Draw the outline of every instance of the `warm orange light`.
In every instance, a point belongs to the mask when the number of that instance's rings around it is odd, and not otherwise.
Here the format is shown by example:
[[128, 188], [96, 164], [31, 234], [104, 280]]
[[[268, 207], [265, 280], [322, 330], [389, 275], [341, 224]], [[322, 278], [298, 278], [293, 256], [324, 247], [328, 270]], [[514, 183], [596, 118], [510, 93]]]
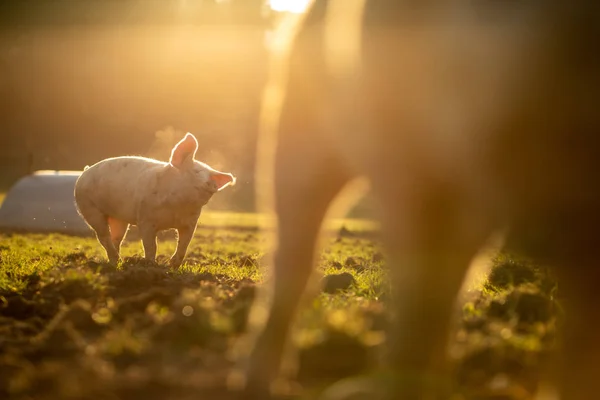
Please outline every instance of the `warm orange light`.
[[310, 1], [311, 0], [269, 0], [269, 5], [271, 9], [275, 11], [282, 12], [301, 13], [305, 11]]

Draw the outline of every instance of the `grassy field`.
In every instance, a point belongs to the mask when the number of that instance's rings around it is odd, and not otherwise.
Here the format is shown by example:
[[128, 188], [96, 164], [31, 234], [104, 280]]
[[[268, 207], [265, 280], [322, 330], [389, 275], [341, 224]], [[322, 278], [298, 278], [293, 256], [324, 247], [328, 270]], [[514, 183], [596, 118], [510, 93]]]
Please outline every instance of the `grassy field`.
[[[264, 241], [258, 228], [270, 223], [248, 215], [209, 214], [203, 218], [181, 270], [170, 271], [163, 265], [176, 243], [167, 236], [159, 244], [158, 266], [141, 260], [142, 244], [135, 240], [126, 241], [123, 248], [124, 262], [116, 268], [106, 264], [99, 244], [93, 239], [58, 235], [0, 234], [0, 399], [234, 399], [225, 389], [225, 377], [232, 364], [229, 354], [233, 341], [246, 329], [246, 316], [257, 286], [261, 284]], [[460, 320], [450, 351], [456, 361], [457, 392], [468, 398], [526, 399], [536, 387], [541, 365], [552, 349], [558, 308], [553, 295], [555, 286], [541, 268], [504, 253], [496, 257], [491, 275], [467, 295], [460, 307]], [[385, 342], [387, 288], [383, 255], [368, 223], [339, 221], [319, 260], [321, 291], [303, 310], [294, 329], [293, 339], [300, 356], [298, 381], [304, 388], [304, 395], [312, 395], [331, 382], [355, 374], [364, 374], [374, 365]]]

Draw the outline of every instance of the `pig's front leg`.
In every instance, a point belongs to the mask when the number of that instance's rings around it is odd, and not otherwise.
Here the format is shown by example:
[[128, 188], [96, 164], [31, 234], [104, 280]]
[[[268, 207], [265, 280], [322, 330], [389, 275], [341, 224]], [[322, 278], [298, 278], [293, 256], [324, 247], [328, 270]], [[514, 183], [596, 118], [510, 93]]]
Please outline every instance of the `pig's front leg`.
[[154, 225], [149, 225], [143, 224], [139, 226], [139, 227], [144, 250], [144, 258], [153, 262], [155, 262], [157, 249], [157, 233], [158, 231]]
[[194, 223], [184, 227], [177, 228], [178, 234], [178, 239], [177, 248], [175, 252], [169, 261], [169, 266], [172, 268], [178, 268], [182, 263], [187, 251], [189, 245], [196, 229], [197, 221], [194, 222]]

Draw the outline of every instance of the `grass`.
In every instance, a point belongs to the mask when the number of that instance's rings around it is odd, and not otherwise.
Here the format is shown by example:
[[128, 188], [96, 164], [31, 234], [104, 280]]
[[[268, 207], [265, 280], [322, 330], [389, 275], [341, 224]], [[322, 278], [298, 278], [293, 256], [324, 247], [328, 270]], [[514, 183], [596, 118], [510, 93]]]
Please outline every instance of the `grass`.
[[[176, 244], [167, 237], [159, 241], [159, 266], [141, 260], [142, 244], [136, 240], [125, 241], [122, 251], [125, 260], [116, 268], [106, 264], [100, 246], [94, 239], [61, 235], [0, 234], [0, 399], [124, 398], [217, 399], [234, 398], [224, 389], [226, 373], [231, 369], [230, 353], [235, 339], [246, 330], [246, 319], [257, 285], [262, 284], [265, 241], [259, 231], [271, 223], [265, 217], [248, 214], [206, 213], [191, 245], [183, 268], [173, 272], [163, 266]], [[458, 328], [450, 350], [456, 361], [457, 392], [483, 398], [499, 394], [515, 399], [530, 393], [535, 387], [542, 359], [552, 350], [557, 313], [553, 284], [541, 267], [512, 255], [502, 254], [495, 258], [492, 275], [472, 291], [461, 308]], [[365, 221], [337, 221], [331, 226], [339, 232], [328, 239], [318, 261], [319, 273], [326, 276], [322, 287], [341, 285], [338, 292], [321, 291], [303, 307], [293, 331], [293, 339], [300, 356], [298, 380], [312, 391], [337, 379], [367, 371], [385, 344], [384, 328], [388, 325], [386, 306], [389, 291], [380, 244], [370, 234], [375, 227]], [[493, 384], [505, 376], [503, 385]]]
[[[200, 219], [202, 226], [213, 227], [243, 228], [260, 229], [271, 228], [275, 226], [275, 222], [273, 218], [264, 214], [256, 213], [226, 212], [210, 211], [203, 213]], [[344, 228], [353, 231], [359, 231], [364, 233], [376, 231], [379, 225], [372, 221], [364, 219], [360, 219], [334, 218], [327, 222], [326, 229], [338, 230]]]

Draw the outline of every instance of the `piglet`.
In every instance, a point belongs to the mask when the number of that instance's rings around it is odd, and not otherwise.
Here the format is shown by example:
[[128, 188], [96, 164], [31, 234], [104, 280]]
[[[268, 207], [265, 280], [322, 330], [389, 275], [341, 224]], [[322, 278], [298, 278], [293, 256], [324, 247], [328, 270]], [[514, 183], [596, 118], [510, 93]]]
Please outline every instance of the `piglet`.
[[172, 150], [169, 163], [143, 157], [127, 156], [106, 159], [86, 168], [76, 182], [74, 193], [76, 205], [82, 217], [95, 232], [98, 240], [105, 250], [110, 263], [116, 264], [119, 259], [120, 245], [130, 225], [137, 225], [141, 235], [146, 260], [156, 261], [156, 236], [159, 231], [174, 228], [178, 231], [177, 249], [169, 261], [170, 268], [178, 268], [182, 263], [195, 230], [202, 208], [214, 194], [229, 185], [234, 185], [236, 178], [231, 174], [218, 171], [194, 158], [199, 144], [192, 133], [188, 133]]

